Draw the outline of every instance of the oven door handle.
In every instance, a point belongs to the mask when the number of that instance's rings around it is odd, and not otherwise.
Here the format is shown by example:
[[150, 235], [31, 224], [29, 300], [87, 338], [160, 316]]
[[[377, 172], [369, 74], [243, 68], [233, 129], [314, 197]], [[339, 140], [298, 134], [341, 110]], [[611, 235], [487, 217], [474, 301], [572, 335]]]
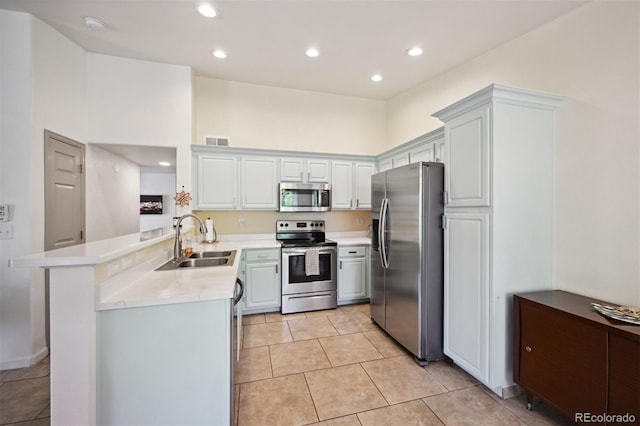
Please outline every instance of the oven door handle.
[[[282, 249], [282, 251], [283, 255], [294, 254], [305, 254], [307, 250], [306, 248], [296, 249], [286, 248], [288, 249]], [[328, 248], [324, 249], [320, 249], [318, 254], [330, 254], [336, 251], [336, 249], [334, 248]]]

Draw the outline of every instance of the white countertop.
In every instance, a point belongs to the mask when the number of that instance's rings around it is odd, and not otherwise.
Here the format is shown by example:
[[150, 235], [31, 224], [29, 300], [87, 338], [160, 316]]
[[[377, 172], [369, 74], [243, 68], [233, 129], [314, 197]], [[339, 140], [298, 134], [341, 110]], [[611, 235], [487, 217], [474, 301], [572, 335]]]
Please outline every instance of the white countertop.
[[[139, 274], [138, 278], [121, 286], [122, 290], [109, 295], [101, 299], [97, 306], [97, 310], [118, 309], [176, 303], [181, 303], [220, 299], [226, 299], [234, 297], [235, 285], [241, 258], [241, 249], [260, 248], [280, 248], [280, 244], [274, 238], [266, 239], [231, 241], [220, 241], [213, 244], [199, 244], [195, 251], [218, 251], [237, 250], [233, 265], [198, 268], [180, 268], [175, 270], [155, 271], [154, 269], [164, 263], [167, 259], [159, 259], [148, 265], [146, 273]], [[128, 280], [126, 276], [116, 277], [109, 281]], [[102, 283], [113, 286], [113, 282]]]
[[160, 228], [152, 231], [131, 234], [127, 235], [63, 248], [20, 257], [9, 261], [9, 267], [54, 267], [95, 265], [109, 261], [134, 251], [142, 249], [174, 237], [176, 231], [172, 228]]
[[[244, 235], [220, 235], [220, 241], [212, 244], [197, 244], [196, 251], [218, 251], [237, 250], [233, 265], [198, 268], [182, 268], [174, 270], [155, 271], [167, 258], [159, 257], [142, 264], [130, 271], [117, 275], [98, 285], [105, 290], [96, 305], [96, 310], [105, 310], [219, 299], [233, 297], [242, 249], [259, 248], [280, 248], [280, 244], [275, 240], [275, 234]], [[88, 266], [101, 264], [133, 252], [173, 238], [175, 234], [174, 228], [166, 228], [142, 233], [138, 233], [25, 256], [10, 260], [10, 267], [49, 267]], [[361, 232], [327, 233], [327, 238], [334, 240], [340, 245], [370, 245], [370, 238]]]

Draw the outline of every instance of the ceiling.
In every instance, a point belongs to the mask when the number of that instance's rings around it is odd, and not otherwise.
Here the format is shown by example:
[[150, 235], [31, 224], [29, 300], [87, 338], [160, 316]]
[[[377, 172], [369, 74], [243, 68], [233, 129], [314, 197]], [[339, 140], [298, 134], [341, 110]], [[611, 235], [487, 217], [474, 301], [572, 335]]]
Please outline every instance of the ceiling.
[[[462, 63], [559, 17], [584, 4], [587, 0], [424, 0], [420, 1], [398, 0], [285, 0], [211, 0], [219, 15], [214, 18], [204, 18], [195, 9], [203, 0], [0, 0], [0, 8], [30, 13], [48, 23], [89, 52], [189, 66], [199, 75], [227, 80], [377, 99], [387, 99]], [[99, 31], [88, 28], [82, 19], [86, 16], [96, 17], [106, 25]], [[425, 53], [417, 57], [409, 57], [404, 51], [413, 46], [421, 46]], [[229, 57], [221, 60], [210, 55], [213, 49], [224, 49]], [[311, 45], [321, 52], [317, 58], [308, 58], [304, 52]], [[377, 83], [370, 80], [373, 73], [380, 73], [384, 79]]]
[[[93, 143], [90, 145], [103, 149], [132, 162], [137, 164], [142, 167], [153, 168], [160, 170], [165, 170], [169, 173], [175, 173], [176, 163], [176, 148], [170, 147], [138, 146], [140, 145], [127, 145], [107, 144]], [[168, 162], [170, 166], [163, 167], [158, 164], [161, 162]]]

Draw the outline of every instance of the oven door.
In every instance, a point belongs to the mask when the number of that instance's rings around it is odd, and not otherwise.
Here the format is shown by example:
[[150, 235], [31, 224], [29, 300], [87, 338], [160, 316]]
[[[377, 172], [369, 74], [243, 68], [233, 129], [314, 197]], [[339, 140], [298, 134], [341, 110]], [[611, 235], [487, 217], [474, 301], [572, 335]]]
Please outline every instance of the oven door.
[[333, 291], [337, 290], [337, 271], [336, 267], [337, 259], [337, 252], [336, 247], [324, 247], [319, 250], [319, 275], [307, 275], [305, 268], [305, 254], [308, 249], [300, 247], [301, 248], [282, 248], [282, 265], [283, 269], [282, 284], [282, 294], [294, 294], [324, 291]]

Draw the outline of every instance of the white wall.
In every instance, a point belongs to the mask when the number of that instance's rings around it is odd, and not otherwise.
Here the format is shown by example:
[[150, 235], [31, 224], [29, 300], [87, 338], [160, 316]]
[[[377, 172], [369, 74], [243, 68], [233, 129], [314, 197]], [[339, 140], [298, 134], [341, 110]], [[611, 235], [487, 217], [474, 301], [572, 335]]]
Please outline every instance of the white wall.
[[44, 128], [80, 141], [86, 140], [86, 107], [85, 51], [41, 21], [24, 14], [0, 10], [0, 109], [0, 201], [14, 204], [14, 239], [0, 241], [0, 369], [22, 367], [36, 362], [47, 353], [44, 330], [44, 275], [41, 269], [7, 269], [7, 259], [44, 250]]
[[188, 192], [191, 185], [190, 163], [191, 159], [192, 121], [192, 75], [189, 67], [156, 63], [90, 53], [87, 56], [89, 142], [117, 144], [176, 147], [177, 164], [176, 169], [177, 180]]
[[140, 168], [140, 195], [163, 195], [163, 215], [139, 215], [140, 221], [140, 232], [158, 228], [169, 227], [173, 225], [173, 218], [176, 214], [175, 201], [173, 198], [176, 192], [176, 178], [175, 171], [171, 170], [152, 168]]
[[640, 175], [639, 171], [640, 109], [640, 37], [639, 30], [640, 2], [606, 2], [596, 1], [404, 93], [389, 100], [388, 141], [394, 146], [441, 126], [430, 114], [494, 82], [567, 96], [556, 115], [555, 172], [555, 199], [554, 284], [557, 288], [623, 304], [640, 305]]
[[86, 241], [90, 242], [139, 232], [140, 167], [136, 164], [119, 156], [88, 143], [86, 154]]
[[280, 149], [351, 154], [377, 154], [385, 148], [386, 122], [386, 103], [382, 101], [299, 90], [265, 86], [199, 77], [195, 77], [195, 144], [204, 144], [204, 136], [228, 136], [233, 147]]

